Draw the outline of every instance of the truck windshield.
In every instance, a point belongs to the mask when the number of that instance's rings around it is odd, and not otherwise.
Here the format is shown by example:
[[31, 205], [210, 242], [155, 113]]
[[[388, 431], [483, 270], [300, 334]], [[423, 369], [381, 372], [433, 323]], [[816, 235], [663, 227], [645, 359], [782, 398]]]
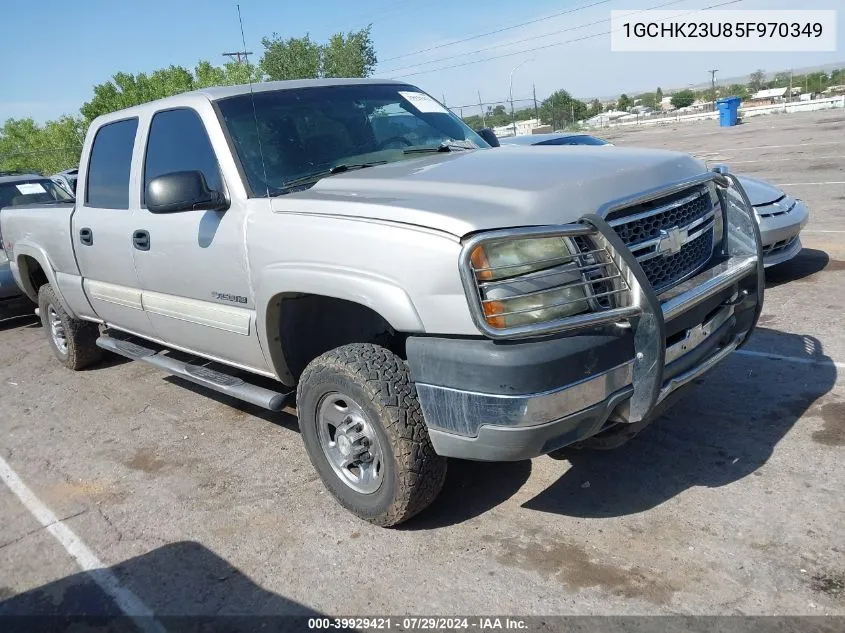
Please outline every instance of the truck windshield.
[[379, 164], [419, 157], [424, 151], [453, 151], [489, 147], [485, 141], [442, 105], [415, 87], [398, 84], [359, 84], [264, 91], [218, 100], [220, 110], [253, 194], [257, 196], [271, 195], [290, 190], [289, 183], [308, 181], [308, 175], [330, 176], [334, 167]]
[[57, 202], [68, 202], [74, 199], [70, 194], [49, 179], [35, 179], [27, 180], [16, 180], [8, 182], [0, 182], [0, 208], [8, 206], [16, 206]]

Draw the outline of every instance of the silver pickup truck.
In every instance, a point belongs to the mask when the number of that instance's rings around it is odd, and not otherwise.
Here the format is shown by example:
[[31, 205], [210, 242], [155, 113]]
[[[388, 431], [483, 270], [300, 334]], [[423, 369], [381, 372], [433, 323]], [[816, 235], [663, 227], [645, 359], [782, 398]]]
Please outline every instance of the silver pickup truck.
[[345, 507], [366, 520], [385, 526], [398, 524], [430, 505], [445, 482], [446, 457], [519, 461], [575, 444], [609, 448], [634, 435], [691, 383], [748, 340], [761, 311], [764, 285], [759, 233], [748, 198], [734, 177], [709, 171], [696, 159], [675, 152], [583, 147], [567, 152], [497, 151], [429, 95], [406, 83], [371, 80], [316, 80], [217, 88], [184, 94], [102, 116], [91, 124], [82, 152], [76, 204], [7, 208], [0, 216], [2, 235], [16, 281], [38, 305], [48, 342], [61, 363], [74, 370], [95, 362], [103, 349], [154, 365], [174, 375], [274, 411], [295, 400], [304, 446], [326, 486]]

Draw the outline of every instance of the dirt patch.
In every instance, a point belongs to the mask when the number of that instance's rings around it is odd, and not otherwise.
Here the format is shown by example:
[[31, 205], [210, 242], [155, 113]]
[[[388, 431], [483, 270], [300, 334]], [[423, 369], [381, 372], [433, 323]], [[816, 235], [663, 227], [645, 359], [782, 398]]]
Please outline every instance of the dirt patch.
[[824, 425], [822, 429], [812, 434], [812, 439], [817, 443], [828, 446], [845, 446], [845, 402], [830, 402], [818, 406], [813, 409], [813, 414], [822, 418]]
[[144, 472], [150, 474], [156, 473], [162, 470], [167, 465], [165, 461], [156, 457], [152, 454], [147, 452], [142, 451], [137, 453], [133, 458], [125, 463], [128, 468]]
[[823, 270], [840, 271], [845, 270], [845, 261], [830, 259]]
[[117, 489], [114, 484], [100, 480], [81, 480], [58, 483], [45, 490], [43, 494], [46, 500], [58, 502], [83, 498], [101, 501], [121, 501], [126, 494]]
[[810, 579], [810, 585], [813, 591], [827, 595], [834, 598], [840, 598], [845, 597], [845, 574], [841, 573], [822, 572], [813, 575]]
[[618, 596], [629, 598], [641, 598], [655, 604], [663, 604], [669, 601], [675, 590], [658, 572], [644, 569], [635, 565], [628, 568], [595, 559], [581, 546], [557, 542], [547, 547], [535, 542], [521, 543], [511, 539], [499, 542], [504, 548], [497, 556], [498, 561], [504, 565], [532, 571], [557, 580], [576, 590], [598, 587]]
[[809, 171], [834, 170], [836, 171], [840, 170], [840, 165], [836, 163], [817, 163], [809, 165], [806, 169]]

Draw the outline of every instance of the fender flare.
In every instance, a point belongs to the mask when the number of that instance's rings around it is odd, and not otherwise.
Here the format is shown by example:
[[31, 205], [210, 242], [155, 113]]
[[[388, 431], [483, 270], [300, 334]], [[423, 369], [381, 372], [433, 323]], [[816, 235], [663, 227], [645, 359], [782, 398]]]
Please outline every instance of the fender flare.
[[27, 296], [36, 303], [38, 302], [38, 292], [31, 284], [29, 276], [21, 273], [21, 262], [23, 257], [29, 257], [35, 260], [41, 268], [63, 308], [72, 318], [76, 318], [76, 314], [70, 307], [63, 296], [56, 277], [56, 272], [46, 252], [40, 247], [32, 243], [17, 241], [14, 246], [14, 257], [10, 263], [15, 280]]
[[256, 275], [257, 282], [255, 286], [256, 326], [259, 339], [264, 346], [265, 355], [270, 366], [275, 368], [281, 381], [292, 384], [294, 380], [285, 360], [278, 333], [274, 329], [279, 321], [282, 299], [285, 295], [310, 294], [345, 300], [367, 307], [381, 316], [395, 330], [401, 332], [424, 332], [425, 328], [413, 303], [405, 290], [390, 280], [368, 272], [338, 268], [330, 265], [310, 264], [279, 264], [267, 268]]

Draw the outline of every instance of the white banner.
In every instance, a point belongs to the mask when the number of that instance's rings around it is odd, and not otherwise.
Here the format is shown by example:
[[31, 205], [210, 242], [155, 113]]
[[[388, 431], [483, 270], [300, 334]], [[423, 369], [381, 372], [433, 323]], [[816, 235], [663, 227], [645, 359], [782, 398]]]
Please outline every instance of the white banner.
[[837, 12], [833, 10], [709, 10], [689, 11], [677, 10], [627, 11], [613, 10], [611, 14], [611, 50], [622, 52], [779, 52], [836, 51]]

